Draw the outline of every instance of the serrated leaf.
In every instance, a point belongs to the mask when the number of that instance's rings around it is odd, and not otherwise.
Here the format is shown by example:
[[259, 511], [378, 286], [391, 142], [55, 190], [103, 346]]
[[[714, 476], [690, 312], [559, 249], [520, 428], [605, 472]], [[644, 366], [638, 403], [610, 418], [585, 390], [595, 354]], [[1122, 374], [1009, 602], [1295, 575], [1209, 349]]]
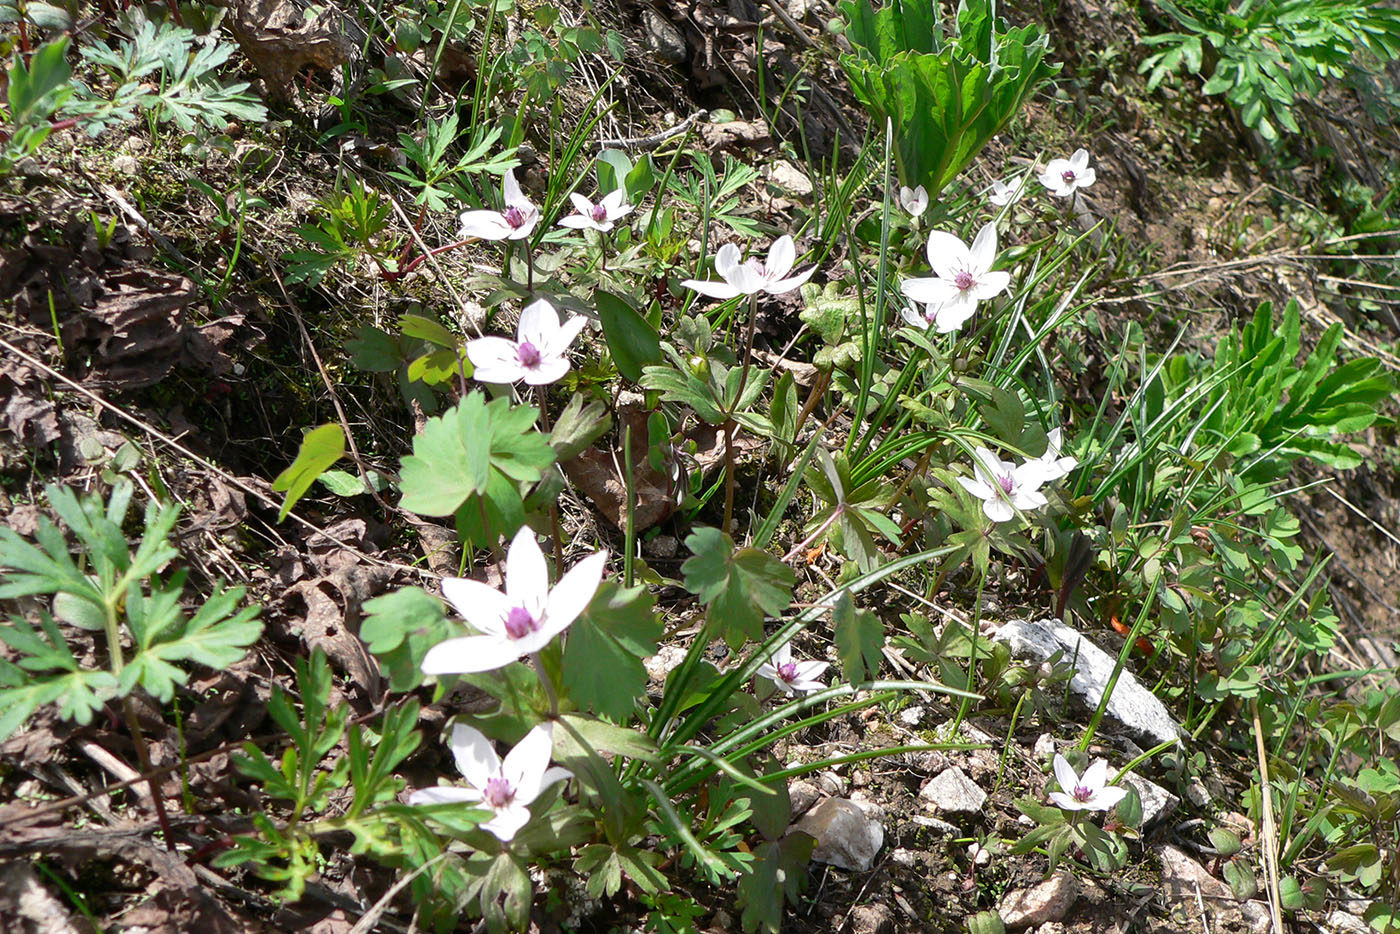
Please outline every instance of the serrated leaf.
[[740, 878], [737, 889], [742, 912], [741, 921], [744, 932], [762, 931], [766, 934], [776, 934], [780, 930], [784, 904], [797, 904], [807, 880], [807, 868], [816, 840], [806, 833], [794, 832], [779, 840], [762, 844], [755, 849], [751, 871]]
[[452, 515], [471, 496], [485, 490], [491, 465], [491, 448], [480, 440], [491, 437], [490, 420], [483, 394], [473, 391], [456, 406], [439, 417], [429, 418], [413, 441], [413, 454], [402, 459], [401, 486], [403, 508], [421, 515], [442, 516]]
[[606, 406], [596, 399], [585, 404], [586, 398], [583, 394], [574, 394], [555, 422], [549, 438], [557, 462], [562, 463], [574, 458], [605, 433], [611, 425], [611, 417]]
[[604, 581], [584, 614], [570, 627], [563, 661], [563, 679], [570, 698], [582, 708], [619, 721], [627, 719], [634, 711], [636, 700], [644, 694], [649, 677], [641, 659], [655, 654], [663, 629], [660, 619], [653, 611], [654, 599], [643, 586], [625, 589], [612, 581]]
[[420, 666], [423, 658], [432, 646], [456, 634], [458, 629], [447, 619], [444, 603], [420, 588], [410, 587], [366, 601], [361, 609], [365, 615], [358, 633], [369, 651], [378, 658], [382, 669], [388, 675], [390, 690], [400, 692], [412, 690], [423, 682]]
[[282, 521], [315, 480], [328, 468], [345, 454], [345, 436], [340, 424], [326, 424], [312, 430], [303, 437], [296, 460], [275, 478], [271, 485], [272, 490], [287, 493], [278, 516], [278, 522]]
[[795, 580], [792, 570], [771, 555], [753, 548], [735, 550], [733, 540], [718, 529], [699, 526], [684, 542], [694, 555], [681, 565], [685, 588], [697, 594], [708, 609], [707, 618], [714, 631], [736, 650], [748, 640], [762, 641], [764, 615], [777, 616], [789, 605]]

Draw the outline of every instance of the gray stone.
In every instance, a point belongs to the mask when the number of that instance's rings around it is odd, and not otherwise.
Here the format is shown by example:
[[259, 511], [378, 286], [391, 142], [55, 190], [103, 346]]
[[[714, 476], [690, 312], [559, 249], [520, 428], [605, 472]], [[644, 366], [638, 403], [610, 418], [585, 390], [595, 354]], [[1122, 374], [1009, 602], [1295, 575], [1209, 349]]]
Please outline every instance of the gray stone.
[[643, 661], [650, 681], [659, 683], [664, 681], [671, 671], [678, 667], [685, 658], [686, 652], [684, 648], [672, 645], [660, 648], [657, 654], [648, 658]]
[[1041, 761], [1048, 762], [1052, 760], [1056, 750], [1053, 734], [1049, 733], [1044, 733], [1037, 738], [1033, 748], [1033, 754], [1036, 759]]
[[959, 768], [953, 766], [943, 771], [928, 782], [920, 792], [920, 796], [943, 813], [970, 814], [980, 813], [985, 804], [988, 795]]
[[1073, 905], [1078, 896], [1078, 883], [1070, 872], [1057, 872], [1045, 881], [1025, 889], [1015, 890], [1006, 894], [997, 908], [998, 913], [1008, 929], [1029, 927], [1063, 919]]
[[1192, 775], [1187, 780], [1184, 794], [1188, 802], [1198, 808], [1204, 809], [1210, 806], [1212, 798], [1204, 782]]
[[684, 37], [676, 27], [654, 10], [644, 6], [643, 11], [644, 33], [648, 44], [660, 58], [672, 64], [684, 63], [690, 55]]
[[961, 835], [959, 828], [947, 821], [922, 815], [915, 815], [910, 818], [912, 823], [932, 830], [943, 835], [956, 837]]
[[1330, 934], [1373, 934], [1369, 926], [1363, 919], [1344, 911], [1338, 909], [1331, 912], [1326, 918], [1323, 927]]
[[809, 782], [799, 779], [791, 782], [788, 787], [790, 802], [790, 820], [794, 820], [807, 812], [821, 796], [820, 790]]
[[871, 869], [884, 840], [883, 827], [879, 821], [871, 819], [857, 803], [841, 798], [827, 798], [818, 804], [789, 829], [810, 834], [816, 841], [812, 855], [814, 861], [857, 872], [864, 872]]
[[916, 705], [902, 709], [898, 715], [901, 723], [908, 727], [916, 727], [921, 723], [925, 713], [925, 707], [921, 705]]
[[893, 913], [888, 907], [882, 904], [874, 904], [857, 906], [851, 911], [850, 920], [850, 931], [854, 934], [893, 934], [895, 923]]
[[[1071, 628], [1052, 618], [1037, 622], [1011, 621], [999, 628], [992, 637], [1008, 645], [1015, 656], [1041, 662], [1059, 650], [1065, 662], [1075, 667], [1069, 688], [1091, 709], [1097, 709], [1117, 659]], [[1180, 727], [1160, 701], [1140, 683], [1130, 671], [1124, 669], [1120, 674], [1106, 708], [1108, 714], [1123, 725], [1129, 733], [1153, 744], [1180, 740]]]
[[[1179, 848], [1164, 844], [1156, 850], [1161, 866], [1159, 891], [1174, 922], [1197, 930], [1204, 922], [1212, 931], [1233, 926], [1246, 928], [1255, 934], [1267, 934], [1271, 923], [1267, 907], [1260, 901], [1239, 902], [1228, 885], [1210, 874], [1202, 865]], [[1201, 914], [1201, 905], [1205, 906], [1205, 918]]]
[[1142, 804], [1142, 827], [1145, 831], [1163, 818], [1172, 814], [1181, 803], [1178, 797], [1158, 784], [1135, 773], [1129, 773], [1123, 777], [1122, 783], [1132, 787], [1138, 794]]

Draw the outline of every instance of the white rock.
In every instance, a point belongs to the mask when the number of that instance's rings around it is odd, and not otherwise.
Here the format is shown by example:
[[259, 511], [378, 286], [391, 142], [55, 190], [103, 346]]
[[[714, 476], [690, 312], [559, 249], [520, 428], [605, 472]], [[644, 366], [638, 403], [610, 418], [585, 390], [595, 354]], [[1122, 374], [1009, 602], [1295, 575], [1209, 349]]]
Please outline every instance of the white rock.
[[1010, 892], [1003, 898], [997, 910], [1007, 929], [1029, 927], [1063, 919], [1078, 897], [1078, 885], [1073, 875], [1063, 871], [1054, 874], [1047, 880], [1031, 887]]
[[942, 813], [963, 814], [981, 813], [987, 798], [987, 794], [959, 768], [953, 766], [943, 771], [928, 782], [920, 792], [920, 796]]
[[902, 724], [908, 727], [917, 727], [922, 720], [925, 713], [925, 708], [921, 705], [916, 705], [904, 709], [899, 712], [899, 718]]
[[1137, 792], [1142, 804], [1142, 826], [1144, 830], [1151, 827], [1161, 819], [1172, 814], [1181, 803], [1178, 797], [1158, 784], [1135, 773], [1129, 773], [1123, 777], [1122, 783], [1129, 785]]
[[913, 824], [933, 830], [938, 833], [950, 836], [959, 836], [961, 832], [955, 825], [943, 820], [922, 815], [914, 815], [910, 819]]
[[1331, 912], [1326, 918], [1323, 928], [1330, 934], [1373, 934], [1369, 926], [1363, 919], [1339, 909]]
[[649, 679], [654, 682], [663, 682], [669, 673], [681, 664], [686, 654], [686, 650], [678, 646], [663, 646], [655, 655], [645, 659], [643, 663], [648, 673]]
[[[1114, 657], [1070, 627], [1054, 619], [1008, 622], [994, 633], [993, 638], [1008, 645], [1015, 656], [1043, 661], [1059, 650], [1065, 662], [1074, 666], [1075, 671], [1070, 682], [1071, 691], [1082, 698], [1090, 709], [1096, 709], [1103, 696], [1116, 661]], [[1133, 736], [1147, 739], [1152, 745], [1180, 740], [1180, 727], [1163, 705], [1151, 692], [1142, 686], [1131, 672], [1125, 669], [1120, 674], [1107, 705], [1107, 713], [1123, 725]]]
[[879, 821], [871, 819], [859, 804], [842, 798], [827, 798], [819, 803], [790, 829], [810, 834], [816, 841], [812, 856], [814, 861], [857, 872], [864, 872], [871, 869], [884, 840], [883, 826]]
[[820, 790], [809, 782], [799, 779], [791, 782], [788, 787], [790, 802], [790, 820], [794, 820], [809, 810], [821, 796]]
[[1033, 748], [1033, 754], [1036, 759], [1047, 762], [1052, 760], [1056, 751], [1056, 747], [1053, 734], [1049, 733], [1044, 733], [1039, 736], [1036, 741]]

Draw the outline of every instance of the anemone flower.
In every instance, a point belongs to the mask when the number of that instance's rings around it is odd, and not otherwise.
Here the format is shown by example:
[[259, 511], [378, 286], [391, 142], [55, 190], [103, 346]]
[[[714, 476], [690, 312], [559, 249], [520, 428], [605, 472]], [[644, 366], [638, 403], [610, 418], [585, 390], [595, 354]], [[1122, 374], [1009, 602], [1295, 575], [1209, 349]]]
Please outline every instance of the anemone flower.
[[577, 192], [569, 194], [577, 212], [561, 219], [558, 225], [574, 229], [593, 229], [604, 233], [612, 230], [616, 221], [633, 211], [633, 206], [626, 203], [626, 190], [620, 187], [604, 197], [596, 204]]
[[530, 819], [529, 805], [547, 788], [572, 776], [569, 771], [560, 767], [549, 767], [552, 750], [552, 724], [534, 726], [501, 760], [488, 739], [479, 730], [457, 723], [453, 729], [450, 744], [458, 768], [468, 787], [447, 786], [415, 790], [409, 797], [409, 805], [453, 803], [467, 803], [492, 811], [494, 816], [478, 826], [508, 843]]
[[827, 686], [817, 678], [830, 666], [827, 662], [810, 661], [796, 662], [792, 660], [790, 645], [785, 643], [776, 649], [768, 661], [760, 665], [756, 671], [756, 675], [770, 680], [785, 694], [792, 695], [819, 690]]
[[936, 322], [940, 334], [956, 330], [975, 312], [978, 302], [991, 298], [1006, 290], [1010, 282], [1010, 273], [1003, 271], [991, 271], [997, 252], [997, 237], [995, 223], [988, 223], [979, 231], [970, 248], [955, 235], [940, 231], [930, 233], [927, 248], [928, 259], [935, 276], [907, 279], [901, 283], [901, 291], [913, 301], [925, 303], [931, 306], [926, 320]]
[[523, 379], [528, 385], [547, 385], [563, 377], [571, 367], [566, 355], [569, 347], [586, 323], [585, 317], [574, 315], [561, 325], [558, 313], [547, 301], [540, 299], [524, 307], [518, 324], [516, 341], [494, 336], [475, 339], [466, 344], [466, 353], [474, 368], [474, 379], [490, 383], [513, 383]]
[[1109, 811], [1127, 795], [1127, 788], [1107, 785], [1108, 762], [1104, 759], [1095, 760], [1080, 777], [1061, 754], [1056, 754], [1053, 761], [1053, 769], [1061, 791], [1049, 792], [1049, 798], [1057, 806], [1068, 811], [1091, 810]]
[[993, 181], [988, 199], [991, 204], [998, 207], [1004, 207], [1020, 201], [1027, 193], [1027, 180], [1025, 176], [1012, 179], [1009, 183], [998, 180]]
[[929, 203], [929, 197], [924, 186], [920, 185], [915, 188], [901, 187], [899, 193], [899, 203], [904, 210], [913, 217], [920, 217], [927, 208]]
[[1049, 500], [1038, 490], [1046, 481], [1043, 466], [1039, 461], [1033, 460], [1017, 466], [1000, 458], [985, 447], [977, 447], [975, 451], [975, 479], [956, 477], [961, 486], [974, 496], [982, 500], [984, 514], [993, 522], [1004, 522], [1013, 518], [1017, 510], [1026, 511], [1046, 506]]
[[697, 280], [685, 280], [682, 285], [710, 298], [725, 300], [741, 295], [755, 295], [760, 292], [782, 294], [797, 288], [806, 282], [815, 272], [815, 266], [797, 275], [788, 277], [797, 256], [791, 235], [784, 235], [772, 244], [765, 262], [761, 264], [755, 257], [742, 262], [739, 247], [731, 243], [723, 245], [716, 255], [715, 270], [725, 281]]
[[540, 218], [540, 210], [522, 193], [512, 169], [505, 171], [503, 189], [505, 209], [501, 211], [487, 210], [475, 210], [464, 212], [460, 218], [459, 238], [464, 239], [471, 237], [494, 241], [524, 239], [532, 233]]
[[603, 551], [592, 554], [566, 572], [552, 590], [549, 586], [546, 560], [527, 525], [519, 530], [507, 551], [505, 593], [467, 578], [447, 578], [442, 581], [443, 594], [452, 606], [480, 635], [452, 638], [431, 647], [420, 664], [423, 672], [430, 675], [473, 673], [494, 670], [540, 650], [565, 629], [586, 609], [600, 585], [608, 554]]
[[1039, 180], [1054, 196], [1063, 198], [1070, 197], [1079, 189], [1093, 185], [1096, 179], [1095, 169], [1088, 167], [1089, 153], [1084, 148], [1076, 149], [1070, 159], [1054, 159], [1049, 162], [1044, 172], [1039, 176]]

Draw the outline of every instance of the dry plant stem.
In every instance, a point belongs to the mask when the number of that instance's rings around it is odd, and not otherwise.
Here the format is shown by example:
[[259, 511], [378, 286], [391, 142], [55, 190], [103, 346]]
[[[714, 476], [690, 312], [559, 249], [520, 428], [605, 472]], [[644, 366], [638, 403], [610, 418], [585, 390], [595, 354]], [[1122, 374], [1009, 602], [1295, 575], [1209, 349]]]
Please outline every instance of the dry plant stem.
[[1272, 791], [1258, 701], [1256, 697], [1251, 703], [1256, 750], [1260, 772], [1261, 796], [1261, 836], [1266, 874], [1266, 887], [1273, 934], [1283, 934], [1281, 906], [1279, 892], [1277, 857], [1277, 835], [1272, 807]]
[[740, 382], [726, 423], [725, 450], [725, 500], [722, 530], [726, 535], [730, 532], [733, 510], [735, 487], [734, 441], [738, 425], [733, 416], [743, 395], [748, 378], [752, 357], [752, 351], [756, 321], [758, 297], [756, 292], [750, 295], [748, 317]]
[[176, 848], [172, 829], [170, 825], [163, 798], [151, 769], [148, 750], [131, 697], [128, 695], [122, 699], [122, 711], [135, 746], [141, 771], [145, 776], [158, 821], [162, 829], [167, 849], [174, 853]]
[[[202, 457], [164, 433], [60, 373], [5, 339], [0, 338], [0, 348], [43, 372], [47, 377], [90, 400], [100, 408], [110, 412], [204, 468], [274, 511], [281, 509], [281, 504], [267, 494]], [[402, 571], [421, 578], [436, 578], [432, 571], [397, 562], [391, 562], [366, 554], [352, 544], [334, 536], [294, 512], [290, 512], [287, 517], [307, 530], [344, 549], [349, 553], [371, 565]]]
[[788, 563], [796, 557], [814, 541], [829, 529], [834, 522], [844, 513], [846, 507], [842, 504], [838, 506], [826, 520], [806, 538], [797, 544], [781, 559], [783, 563]]

